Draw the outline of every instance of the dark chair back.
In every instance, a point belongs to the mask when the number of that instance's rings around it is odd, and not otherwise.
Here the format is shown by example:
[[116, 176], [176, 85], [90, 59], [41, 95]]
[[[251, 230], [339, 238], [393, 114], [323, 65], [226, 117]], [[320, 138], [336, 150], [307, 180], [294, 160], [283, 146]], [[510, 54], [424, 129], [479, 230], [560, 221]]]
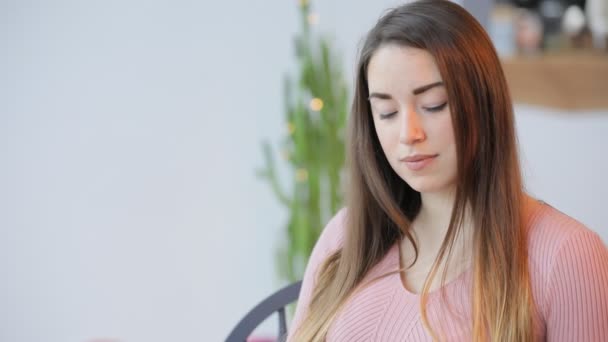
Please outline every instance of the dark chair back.
[[287, 328], [285, 312], [285, 306], [297, 300], [301, 286], [301, 280], [279, 290], [265, 299], [244, 316], [227, 337], [226, 342], [244, 342], [257, 327], [271, 315], [276, 312], [278, 313], [279, 325], [278, 340], [286, 338], [287, 332]]

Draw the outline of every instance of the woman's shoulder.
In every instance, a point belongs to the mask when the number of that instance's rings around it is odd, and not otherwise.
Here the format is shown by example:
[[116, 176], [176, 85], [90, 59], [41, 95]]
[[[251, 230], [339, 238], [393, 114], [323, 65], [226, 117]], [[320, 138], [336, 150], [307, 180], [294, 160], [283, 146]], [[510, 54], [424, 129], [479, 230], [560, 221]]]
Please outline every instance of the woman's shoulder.
[[552, 255], [558, 252], [564, 245], [573, 240], [580, 239], [599, 239], [599, 235], [593, 231], [576, 219], [564, 213], [545, 202], [541, 201], [529, 221], [529, 240], [531, 252], [536, 250], [545, 256]]
[[530, 245], [529, 252], [532, 281], [536, 299], [545, 322], [548, 340], [573, 341], [589, 341], [606, 340], [598, 336], [606, 336], [605, 326], [608, 321], [608, 313], [602, 309], [608, 305], [608, 250], [599, 235], [580, 222], [543, 202], [531, 221]]
[[542, 201], [530, 220], [529, 233], [529, 246], [528, 250], [530, 263], [537, 282], [544, 287], [555, 276], [562, 272], [563, 265], [584, 265], [589, 260], [595, 259], [605, 269], [608, 265], [603, 265], [608, 259], [608, 250], [599, 235], [579, 221]]
[[345, 235], [346, 227], [347, 208], [345, 207], [339, 210], [328, 222], [325, 226], [320, 235], [317, 242], [320, 248], [324, 250], [325, 254], [332, 252], [341, 248], [343, 244]]

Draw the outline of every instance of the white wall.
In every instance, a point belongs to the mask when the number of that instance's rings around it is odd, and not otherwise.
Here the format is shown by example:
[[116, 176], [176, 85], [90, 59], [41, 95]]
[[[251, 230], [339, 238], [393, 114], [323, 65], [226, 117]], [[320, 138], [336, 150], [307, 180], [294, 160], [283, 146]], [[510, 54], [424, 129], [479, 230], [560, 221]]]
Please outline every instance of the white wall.
[[[284, 133], [281, 91], [282, 73], [293, 67], [291, 39], [298, 26], [295, 1], [244, 1], [61, 1], [0, 1], [0, 250], [0, 341], [85, 342], [104, 338], [122, 342], [221, 341], [236, 321], [257, 302], [281, 285], [274, 276], [274, 248], [286, 216], [265, 184], [255, 178], [254, 169], [262, 165], [259, 142], [264, 138], [277, 142]], [[600, 206], [608, 194], [608, 184], [603, 177], [608, 168], [601, 149], [607, 142], [608, 111], [580, 117], [560, 115], [534, 108], [522, 108], [518, 113], [530, 189], [608, 237], [608, 213]], [[397, 1], [319, 2], [320, 28], [332, 33], [344, 58], [349, 80], [358, 40], [385, 8]]]
[[518, 130], [523, 170], [527, 188], [530, 193], [582, 222], [600, 234], [604, 241], [608, 243], [608, 210], [606, 210], [606, 202], [608, 198], [608, 154], [606, 150], [608, 143], [608, 110], [602, 110], [569, 112], [523, 105], [516, 105], [515, 110], [518, 123]]
[[[260, 142], [264, 137], [276, 142], [284, 132], [281, 78], [293, 63], [292, 37], [298, 26], [296, 1], [130, 1], [0, 1], [0, 114], [0, 278], [0, 341], [83, 341], [104, 337], [125, 341], [220, 341], [247, 309], [280, 285], [274, 275], [274, 245], [286, 217], [265, 184], [255, 179], [254, 169], [262, 165]], [[342, 0], [320, 14], [322, 24], [348, 25], [347, 48], [355, 35], [374, 20], [368, 13], [378, 12], [384, 3], [351, 5]], [[365, 22], [351, 22], [337, 10], [348, 5], [352, 18], [366, 17]]]

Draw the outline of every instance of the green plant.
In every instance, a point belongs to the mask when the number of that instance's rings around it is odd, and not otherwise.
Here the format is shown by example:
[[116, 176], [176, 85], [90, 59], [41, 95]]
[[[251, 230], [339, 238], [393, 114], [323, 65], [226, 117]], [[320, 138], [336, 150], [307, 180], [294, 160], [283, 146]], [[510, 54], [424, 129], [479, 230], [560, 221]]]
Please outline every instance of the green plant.
[[302, 29], [295, 39], [295, 49], [299, 73], [294, 79], [287, 74], [284, 79], [284, 100], [288, 134], [281, 144], [282, 157], [288, 164], [293, 177], [291, 181], [291, 194], [284, 191], [278, 178], [272, 148], [266, 140], [262, 144], [266, 167], [258, 171], [258, 175], [268, 182], [279, 201], [287, 207], [289, 212], [285, 239], [281, 243], [277, 252], [277, 265], [280, 277], [289, 281], [294, 281], [302, 278], [306, 263], [314, 245], [327, 220], [343, 206], [343, 197], [341, 187], [344, 164], [344, 129], [348, 108], [348, 97], [346, 83], [342, 74], [339, 62], [333, 53], [328, 39], [313, 32], [312, 26], [318, 17], [312, 12], [308, 1], [300, 1], [299, 5], [301, 17]]

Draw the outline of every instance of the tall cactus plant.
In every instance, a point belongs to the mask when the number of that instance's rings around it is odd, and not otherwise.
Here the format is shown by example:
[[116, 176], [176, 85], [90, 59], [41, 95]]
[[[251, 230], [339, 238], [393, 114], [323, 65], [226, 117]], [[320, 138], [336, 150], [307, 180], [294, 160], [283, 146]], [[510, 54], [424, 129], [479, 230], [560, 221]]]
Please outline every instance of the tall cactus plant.
[[278, 200], [289, 210], [289, 218], [286, 224], [286, 233], [277, 250], [277, 267], [281, 278], [291, 282], [302, 278], [305, 266], [314, 245], [327, 220], [343, 205], [341, 182], [344, 165], [344, 130], [348, 107], [347, 86], [340, 67], [340, 63], [333, 53], [328, 39], [314, 33], [313, 26], [317, 17], [312, 13], [309, 1], [300, 0], [299, 5], [301, 20], [301, 32], [297, 34], [295, 41], [295, 52], [299, 73], [294, 77], [287, 74], [284, 78], [284, 98], [287, 133], [280, 147], [280, 154], [289, 165], [289, 169], [293, 176], [289, 182], [292, 188], [287, 191], [283, 189], [277, 175], [274, 155], [270, 144], [266, 140], [262, 145], [266, 165], [258, 171], [258, 175], [269, 183]]

